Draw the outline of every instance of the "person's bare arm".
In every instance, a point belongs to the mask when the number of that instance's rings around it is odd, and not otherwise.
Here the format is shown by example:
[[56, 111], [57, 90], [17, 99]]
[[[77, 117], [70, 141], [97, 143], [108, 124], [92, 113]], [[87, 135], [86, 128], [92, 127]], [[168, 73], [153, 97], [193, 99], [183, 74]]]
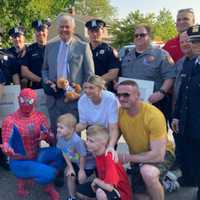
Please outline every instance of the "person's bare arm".
[[19, 74], [14, 74], [12, 77], [13, 83], [16, 85], [20, 85], [20, 81]]
[[111, 184], [106, 183], [102, 180], [98, 178], [95, 178], [92, 183], [91, 185], [94, 191], [95, 191], [96, 186], [98, 186], [107, 191], [111, 192], [114, 188]]
[[119, 134], [118, 125], [117, 123], [112, 123], [114, 124], [109, 124], [109, 130], [110, 138], [108, 146], [110, 146], [114, 147], [116, 144], [119, 138]]
[[114, 69], [110, 69], [107, 73], [102, 76], [103, 79], [107, 82], [114, 80], [118, 77], [119, 69], [117, 68], [112, 68]]
[[[149, 163], [163, 162], [164, 160], [165, 155], [166, 151], [166, 140], [164, 137], [163, 139], [157, 140], [150, 142], [150, 150], [146, 152], [138, 154], [126, 154], [122, 155], [122, 161], [128, 162], [139, 163]], [[124, 159], [123, 157], [124, 155]]]
[[21, 68], [21, 70], [22, 76], [32, 81], [36, 82], [40, 82], [41, 81], [41, 77], [38, 76], [30, 71], [27, 66], [22, 65]]
[[76, 132], [80, 132], [79, 133], [87, 128], [87, 124], [85, 123], [78, 123], [76, 126]]
[[[164, 98], [165, 94], [161, 93], [163, 92], [157, 91], [155, 92], [151, 95], [150, 95], [149, 99], [148, 99], [150, 103], [155, 103], [159, 101]], [[173, 79], [166, 79], [163, 83], [163, 84], [160, 89], [164, 91], [166, 94], [172, 87], [173, 83]]]

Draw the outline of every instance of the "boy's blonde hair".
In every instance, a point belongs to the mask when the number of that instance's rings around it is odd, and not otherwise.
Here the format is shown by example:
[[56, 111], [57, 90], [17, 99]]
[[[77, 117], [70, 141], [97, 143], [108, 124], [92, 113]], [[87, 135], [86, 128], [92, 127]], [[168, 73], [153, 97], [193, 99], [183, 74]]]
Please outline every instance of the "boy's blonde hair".
[[65, 125], [66, 126], [73, 127], [74, 129], [77, 123], [77, 121], [75, 117], [75, 116], [69, 113], [65, 114], [64, 114], [60, 116], [59, 117], [57, 120], [57, 122]]
[[96, 138], [94, 139], [98, 139], [103, 140], [107, 143], [109, 139], [109, 134], [107, 129], [101, 126], [97, 125], [94, 125], [90, 126], [87, 130], [87, 135]]

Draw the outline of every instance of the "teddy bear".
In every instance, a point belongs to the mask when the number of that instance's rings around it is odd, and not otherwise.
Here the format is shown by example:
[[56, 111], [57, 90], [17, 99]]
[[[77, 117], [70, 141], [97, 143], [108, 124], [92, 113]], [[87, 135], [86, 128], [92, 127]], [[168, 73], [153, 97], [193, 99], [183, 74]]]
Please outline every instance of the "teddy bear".
[[65, 90], [64, 91], [64, 97], [65, 95], [64, 102], [65, 102], [77, 100], [80, 96], [81, 90], [81, 86], [78, 84], [71, 82], [70, 82], [64, 78], [59, 78], [57, 81], [57, 88]]

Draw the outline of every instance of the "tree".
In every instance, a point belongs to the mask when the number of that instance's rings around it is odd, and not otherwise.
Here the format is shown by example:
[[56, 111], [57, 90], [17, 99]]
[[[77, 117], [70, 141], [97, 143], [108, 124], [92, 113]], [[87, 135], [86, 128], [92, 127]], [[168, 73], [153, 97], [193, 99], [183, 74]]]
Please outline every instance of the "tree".
[[82, 16], [89, 16], [98, 17], [107, 21], [108, 23], [112, 18], [116, 11], [114, 7], [111, 6], [109, 0], [1, 0], [0, 15], [0, 28], [6, 33], [3, 37], [3, 43], [4, 47], [9, 45], [9, 38], [7, 34], [9, 29], [15, 26], [22, 25], [26, 28], [26, 37], [29, 42], [32, 38], [33, 32], [31, 25], [32, 21], [36, 19], [44, 19], [48, 17], [54, 19], [61, 12], [65, 10], [71, 6], [75, 6], [76, 13]]
[[113, 37], [113, 46], [117, 47], [118, 48], [133, 42], [133, 35], [136, 25], [141, 24], [145, 24], [149, 25], [152, 29], [153, 34], [153, 38], [165, 41], [174, 36], [176, 33], [175, 25], [171, 14], [169, 10], [163, 9], [163, 11], [162, 9], [157, 17], [154, 13], [150, 13], [146, 15], [142, 14], [139, 10], [129, 13], [129, 15], [124, 19], [120, 20], [116, 20], [112, 25], [110, 31]]
[[32, 31], [31, 24], [33, 20], [38, 19], [44, 19], [48, 17], [53, 18], [60, 12], [69, 4], [69, 0], [58, 0], [60, 1], [54, 0], [1, 0], [0, 15], [0, 24], [1, 28], [5, 34], [4, 34], [3, 38], [3, 42], [2, 40], [4, 46], [8, 46], [9, 44], [9, 38], [7, 34], [9, 29], [15, 26], [22, 25], [25, 27], [26, 31], [26, 38], [31, 39], [32, 37]]
[[76, 0], [74, 4], [77, 15], [78, 14], [82, 16], [87, 16], [98, 17], [102, 19], [103, 19], [108, 22], [112, 20], [116, 13], [116, 9], [112, 6], [110, 4], [110, 0]]
[[154, 35], [156, 40], [156, 38], [160, 39], [159, 38], [163, 41], [166, 41], [171, 38], [175, 36], [177, 32], [176, 33], [176, 28], [175, 23], [172, 16], [171, 12], [168, 10], [164, 9], [162, 9], [156, 19], [156, 23], [154, 25]]

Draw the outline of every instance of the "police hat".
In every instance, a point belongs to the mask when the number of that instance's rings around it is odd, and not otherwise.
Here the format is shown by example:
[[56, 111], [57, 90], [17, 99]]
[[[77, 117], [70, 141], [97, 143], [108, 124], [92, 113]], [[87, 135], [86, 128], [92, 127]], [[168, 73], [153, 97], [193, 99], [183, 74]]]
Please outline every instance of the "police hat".
[[87, 22], [86, 23], [85, 25], [89, 30], [98, 29], [102, 28], [106, 26], [106, 24], [103, 20], [97, 19], [93, 19]]
[[16, 37], [20, 35], [24, 35], [25, 30], [24, 29], [23, 27], [13, 27], [15, 28], [11, 28], [8, 32], [8, 35], [12, 37]]
[[51, 23], [50, 19], [45, 19], [47, 20], [36, 20], [32, 22], [32, 26], [36, 31], [40, 31], [45, 29], [46, 28], [47, 28], [51, 26]]
[[187, 30], [187, 33], [189, 37], [189, 41], [192, 42], [200, 42], [200, 25], [196, 25], [191, 27]]

